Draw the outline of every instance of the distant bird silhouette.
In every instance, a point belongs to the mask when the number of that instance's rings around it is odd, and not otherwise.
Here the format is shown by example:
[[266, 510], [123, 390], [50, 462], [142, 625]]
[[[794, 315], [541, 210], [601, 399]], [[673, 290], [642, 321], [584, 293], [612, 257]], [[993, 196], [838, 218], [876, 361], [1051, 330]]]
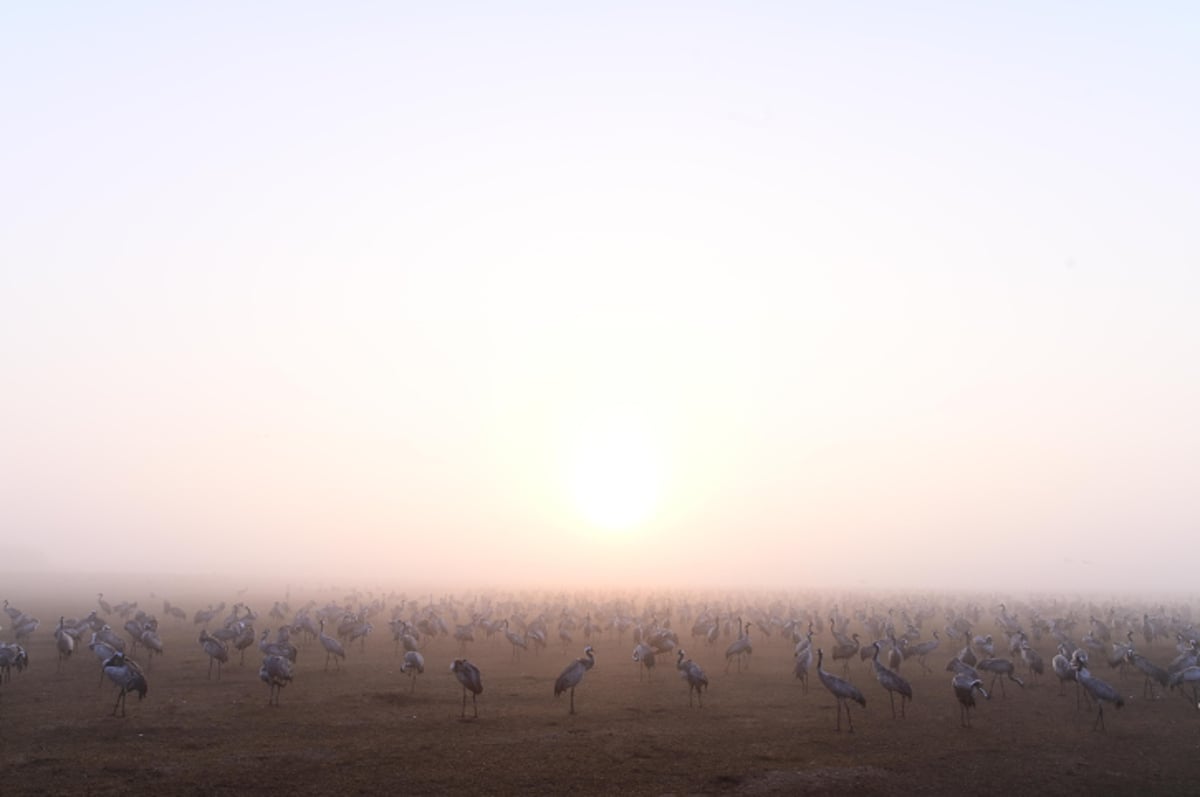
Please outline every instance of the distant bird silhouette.
[[269, 686], [269, 699], [268, 704], [278, 706], [280, 690], [293, 680], [293, 669], [291, 660], [281, 655], [271, 654], [263, 658], [259, 673], [260, 679]]
[[865, 708], [867, 702], [861, 691], [847, 681], [823, 670], [822, 666], [823, 660], [823, 649], [818, 649], [817, 675], [822, 683], [836, 699], [838, 708], [837, 725], [837, 730], [840, 731], [840, 718], [843, 704], [844, 705], [849, 725], [849, 732], [853, 733], [853, 725], [849, 707], [846, 701], [853, 700]]
[[582, 680], [585, 673], [595, 666], [594, 650], [590, 645], [584, 648], [584, 657], [579, 658], [568, 665], [556, 680], [554, 687], [555, 698], [565, 691], [570, 690], [570, 706], [569, 713], [574, 715], [575, 711], [573, 698], [575, 690]]
[[685, 659], [686, 653], [681, 647], [678, 651], [677, 668], [682, 676], [689, 683], [689, 706], [692, 706], [692, 693], [695, 692], [701, 708], [703, 707], [702, 696], [703, 690], [707, 688], [709, 683], [707, 677], [699, 665], [689, 658]]
[[117, 709], [120, 708], [121, 716], [125, 716], [125, 700], [127, 692], [134, 691], [138, 693], [139, 700], [143, 699], [148, 691], [148, 683], [139, 665], [133, 659], [128, 659], [121, 653], [116, 653], [105, 662], [103, 666], [104, 674], [118, 686], [120, 690], [113, 709], [113, 716], [117, 716]]
[[478, 717], [476, 698], [483, 690], [480, 669], [465, 659], [457, 659], [452, 662], [450, 669], [463, 688], [463, 697], [461, 718], [465, 720], [465, 708], [467, 691], [471, 692], [475, 719]]
[[978, 691], [986, 699], [990, 699], [989, 693], [984, 689], [981, 678], [973, 677], [969, 671], [960, 671], [953, 676], [951, 684], [956, 697], [960, 705], [960, 724], [964, 727], [970, 727], [970, 709], [976, 706], [974, 692]]

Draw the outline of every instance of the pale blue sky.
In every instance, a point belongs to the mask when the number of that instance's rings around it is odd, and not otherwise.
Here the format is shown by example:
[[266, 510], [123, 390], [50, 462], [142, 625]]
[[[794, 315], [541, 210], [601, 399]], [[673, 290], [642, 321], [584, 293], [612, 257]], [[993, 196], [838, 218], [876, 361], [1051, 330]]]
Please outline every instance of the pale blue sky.
[[[415, 558], [433, 573], [489, 582], [561, 578], [718, 583], [1101, 587], [1151, 572], [1188, 589], [1200, 514], [1200, 312], [1200, 8], [1190, 4], [1029, 3], [970, 9], [959, 3], [563, 4], [44, 4], [0, 8], [0, 517], [5, 558], [88, 549], [71, 567], [215, 568], [271, 561], [279, 570], [389, 573]], [[616, 534], [597, 531], [579, 494], [595, 503], [652, 493], [648, 518]], [[96, 535], [129, 543], [89, 548]]]

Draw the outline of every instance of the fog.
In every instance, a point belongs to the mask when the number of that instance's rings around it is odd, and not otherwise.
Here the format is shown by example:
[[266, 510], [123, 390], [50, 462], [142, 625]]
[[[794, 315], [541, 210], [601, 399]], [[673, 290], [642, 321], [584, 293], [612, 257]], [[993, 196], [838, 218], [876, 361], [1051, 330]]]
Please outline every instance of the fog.
[[401, 589], [938, 589], [1110, 595], [1191, 591], [1198, 528], [1200, 289], [1195, 222], [1200, 116], [1187, 102], [1197, 77], [1178, 9], [1138, 8], [1136, 26], [1118, 9], [905, 10], [741, 11], [616, 8], [600, 14], [519, 6], [495, 17], [356, 8], [326, 19], [314, 9], [96, 9], [12, 8], [0, 13], [11, 42], [1, 56], [0, 211], [0, 580], [84, 580], [98, 591], [121, 573], [167, 585], [181, 578], [237, 587], [352, 584]]

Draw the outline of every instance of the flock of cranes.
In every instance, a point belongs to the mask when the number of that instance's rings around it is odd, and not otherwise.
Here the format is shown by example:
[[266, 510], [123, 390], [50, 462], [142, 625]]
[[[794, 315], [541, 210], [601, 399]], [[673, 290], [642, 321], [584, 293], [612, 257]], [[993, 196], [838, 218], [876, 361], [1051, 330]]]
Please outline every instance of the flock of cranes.
[[[1095, 709], [1094, 730], [1105, 730], [1104, 704], [1121, 709], [1128, 696], [1092, 671], [1090, 662], [1098, 658], [1123, 681], [1133, 672], [1142, 678], [1142, 699], [1153, 700], [1177, 689], [1200, 710], [1200, 635], [1187, 613], [1119, 616], [1111, 607], [1107, 621], [1090, 612], [1080, 641], [1073, 636], [1085, 623], [1077, 609], [1046, 618], [1035, 606], [1011, 613], [1005, 603], [991, 619], [980, 606], [944, 607], [945, 626], [925, 633], [936, 612], [920, 605], [846, 614], [834, 607], [817, 613], [779, 605], [718, 610], [708, 606], [646, 606], [639, 614], [624, 606], [594, 607], [584, 613], [567, 607], [533, 612], [519, 604], [427, 602], [400, 600], [392, 604], [388, 625], [411, 694], [436, 639], [446, 637], [464, 654], [471, 645], [508, 642], [514, 661], [527, 651], [538, 657], [555, 631], [565, 647], [580, 633], [587, 641], [582, 656], [570, 661], [553, 683], [553, 697], [568, 693], [568, 713], [576, 714], [575, 693], [598, 660], [592, 641], [630, 645], [639, 680], [652, 681], [658, 657], [674, 657], [677, 675], [688, 687], [688, 706], [703, 708], [710, 681], [702, 666], [686, 653], [671, 622], [691, 623], [692, 643], [715, 657], [719, 640], [726, 637], [724, 677], [737, 678], [751, 666], [753, 628], [767, 640], [784, 639], [792, 658], [791, 671], [805, 694], [814, 658], [818, 680], [834, 699], [838, 732], [845, 713], [848, 732], [855, 731], [851, 703], [866, 709], [868, 696], [854, 682], [852, 662], [862, 661], [888, 696], [892, 719], [904, 720], [915, 698], [926, 699], [901, 672], [911, 658], [926, 676], [934, 673], [927, 660], [948, 643], [949, 696], [957, 701], [961, 726], [969, 727], [979, 699], [1007, 698], [1006, 681], [1023, 690], [1046, 672], [1038, 644], [1056, 643], [1050, 667], [1061, 695], [1074, 683], [1077, 709]], [[285, 602], [275, 602], [266, 619], [241, 602], [226, 616], [224, 602], [195, 611], [199, 649], [207, 660], [206, 679], [221, 681], [223, 669], [257, 643], [262, 658], [258, 676], [268, 688], [268, 705], [278, 706], [282, 689], [294, 681], [301, 644], [312, 643], [324, 652], [324, 671], [341, 671], [349, 649], [361, 648], [389, 606], [387, 599], [359, 600], [318, 606], [314, 601], [294, 612]], [[167, 654], [157, 618], [132, 602], [110, 605], [100, 593], [96, 608], [77, 620], [61, 614], [52, 634], [60, 674], [84, 645], [100, 663], [101, 674], [119, 689], [111, 714], [124, 716], [127, 693], [146, 697], [153, 657]], [[0, 641], [0, 685], [30, 667], [27, 646], [35, 637], [40, 621], [4, 601], [14, 642]], [[483, 686], [480, 668], [463, 655], [453, 659], [449, 669], [462, 688], [461, 719], [465, 719], [468, 692], [475, 719]], [[1178, 649], [1174, 660], [1161, 666], [1139, 652], [1138, 634], [1147, 647], [1174, 640]], [[173, 629], [187, 624], [185, 611], [164, 600], [162, 613]], [[813, 643], [827, 628], [829, 659], [837, 673], [825, 670], [826, 648]], [[990, 619], [996, 633], [977, 633]], [[133, 658], [140, 650], [146, 668]], [[255, 629], [265, 619], [272, 628]], [[113, 628], [120, 621], [124, 636]]]

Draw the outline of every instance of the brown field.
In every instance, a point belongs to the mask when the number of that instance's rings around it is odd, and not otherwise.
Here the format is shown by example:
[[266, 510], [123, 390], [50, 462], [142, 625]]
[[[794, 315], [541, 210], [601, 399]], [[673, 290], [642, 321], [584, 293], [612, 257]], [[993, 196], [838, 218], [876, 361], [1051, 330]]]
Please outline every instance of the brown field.
[[[94, 595], [54, 596], [20, 594], [0, 583], [4, 596], [42, 621], [27, 645], [32, 666], [0, 687], [0, 782], [3, 794], [248, 794], [563, 793], [687, 794], [692, 793], [996, 793], [1020, 790], [1035, 794], [1117, 793], [1196, 794], [1200, 788], [1200, 712], [1175, 693], [1159, 699], [1143, 699], [1141, 676], [1121, 676], [1094, 661], [1093, 673], [1119, 686], [1128, 699], [1123, 710], [1105, 710], [1106, 732], [1092, 731], [1094, 713], [1076, 711], [1074, 695], [1060, 696], [1053, 674], [980, 704], [970, 729], [963, 729], [944, 665], [955, 649], [947, 641], [928, 659], [935, 672], [923, 675], [913, 658], [901, 669], [916, 693], [905, 719], [892, 719], [887, 695], [856, 657], [849, 675], [868, 697], [865, 711], [853, 706], [855, 733], [835, 732], [835, 701], [812, 673], [807, 695], [792, 675], [791, 641], [754, 633], [754, 651], [748, 671], [725, 673], [723, 651], [728, 639], [709, 647], [676, 623], [682, 644], [707, 671], [711, 683], [703, 708], [689, 708], [687, 690], [670, 657], [662, 656], [650, 682], [640, 681], [629, 636], [620, 642], [613, 630], [593, 641], [597, 662], [576, 693], [577, 714], [569, 717], [567, 697], [552, 697], [554, 677], [584, 648], [580, 632], [568, 651], [554, 640], [539, 656], [530, 651], [515, 662], [508, 642], [478, 633], [466, 654], [484, 673], [478, 720], [459, 720], [462, 690], [447, 668], [460, 649], [448, 636], [431, 640], [424, 651], [427, 667], [411, 694], [384, 616], [363, 649], [355, 644], [340, 670], [326, 670], [318, 643], [302, 644], [294, 682], [284, 690], [279, 708], [267, 706], [267, 687], [256, 677], [261, 654], [252, 646], [243, 667], [232, 661], [219, 680], [210, 680], [191, 611], [229, 596], [180, 597], [188, 622], [162, 618], [160, 597], [116, 594], [159, 614], [167, 654], [152, 661], [146, 700], [129, 699], [127, 718], [112, 717], [115, 687], [101, 678], [98, 660], [84, 647], [57, 672], [52, 633], [60, 614], [80, 616], [95, 607]], [[1140, 652], [1164, 666], [1176, 653], [1162, 641]], [[275, 627], [265, 616], [272, 599], [245, 597], [260, 614], [256, 628]], [[12, 641], [7, 617], [0, 616], [0, 640]], [[1055, 644], [1044, 638], [1038, 646], [1048, 663]], [[828, 628], [813, 643], [829, 647]]]

